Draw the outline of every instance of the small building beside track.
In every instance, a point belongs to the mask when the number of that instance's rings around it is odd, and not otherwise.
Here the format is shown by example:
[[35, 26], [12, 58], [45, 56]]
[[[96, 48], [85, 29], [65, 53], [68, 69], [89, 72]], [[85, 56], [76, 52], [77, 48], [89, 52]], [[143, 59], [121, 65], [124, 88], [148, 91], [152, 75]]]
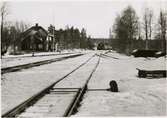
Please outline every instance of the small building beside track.
[[27, 30], [22, 33], [21, 42], [21, 50], [26, 51], [47, 51], [47, 40], [48, 32], [42, 27], [37, 24], [34, 26], [33, 26]]

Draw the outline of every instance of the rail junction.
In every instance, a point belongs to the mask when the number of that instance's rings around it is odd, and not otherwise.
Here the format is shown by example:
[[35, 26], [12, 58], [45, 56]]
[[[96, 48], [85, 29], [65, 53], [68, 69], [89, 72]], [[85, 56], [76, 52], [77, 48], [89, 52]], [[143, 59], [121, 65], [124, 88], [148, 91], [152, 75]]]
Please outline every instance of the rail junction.
[[[30, 67], [21, 67], [15, 71], [9, 71], [2, 74], [3, 79], [2, 84], [2, 98], [3, 104], [2, 113], [2, 117], [18, 117], [22, 118], [27, 117], [49, 117], [92, 116], [118, 116], [123, 115], [128, 116], [131, 114], [135, 116], [142, 115], [164, 115], [165, 113], [166, 104], [165, 95], [166, 79], [162, 76], [158, 75], [158, 79], [149, 75], [152, 73], [146, 73], [148, 77], [138, 77], [138, 72], [136, 68], [147, 62], [148, 65], [151, 61], [151, 68], [155, 62], [157, 69], [157, 64], [161, 64], [166, 61], [166, 57], [158, 58], [159, 59], [153, 58], [148, 59], [146, 58], [135, 58], [131, 56], [123, 55], [113, 51], [95, 51], [93, 52], [64, 55], [46, 59], [40, 61], [47, 61], [43, 63], [39, 61], [35, 64], [26, 63]], [[113, 86], [115, 86], [116, 90]]]
[[[79, 107], [80, 102], [82, 99], [85, 93], [88, 89], [88, 83], [99, 64], [100, 62], [100, 55], [94, 54], [94, 55], [77, 67], [69, 73], [64, 76], [41, 91], [35, 95], [31, 97], [25, 101], [14, 108], [3, 114], [2, 117], [26, 117], [43, 116], [47, 117], [52, 116], [52, 117], [61, 116], [67, 117], [70, 116], [76, 112], [77, 112], [77, 108]], [[90, 70], [91, 70], [88, 74], [86, 78], [82, 78], [83, 80], [80, 85], [75, 85], [65, 84], [71, 82], [75, 83], [75, 80], [73, 76], [77, 76], [74, 73], [78, 71], [82, 71], [82, 68], [86, 68], [88, 67], [85, 67], [90, 65], [90, 63], [93, 63], [93, 65]], [[43, 64], [54, 62], [58, 60], [62, 60], [68, 58], [72, 58], [77, 56], [81, 56], [83, 54], [76, 54], [78, 55], [74, 55], [58, 59], [48, 60], [50, 61], [38, 62], [37, 65], [33, 64], [29, 66], [27, 65], [20, 66], [21, 68], [25, 68], [25, 66], [31, 67], [36, 66]], [[3, 71], [6, 72], [12, 72], [10, 71]], [[70, 81], [65, 79], [71, 79]]]

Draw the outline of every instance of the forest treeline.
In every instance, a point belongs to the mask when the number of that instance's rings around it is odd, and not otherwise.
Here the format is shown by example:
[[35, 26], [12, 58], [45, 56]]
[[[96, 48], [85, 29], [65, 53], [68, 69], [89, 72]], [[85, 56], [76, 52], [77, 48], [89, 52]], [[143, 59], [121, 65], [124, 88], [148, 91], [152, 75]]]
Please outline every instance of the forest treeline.
[[81, 48], [82, 49], [92, 49], [94, 48], [94, 44], [91, 42], [91, 38], [89, 35], [88, 37], [86, 31], [83, 27], [81, 30], [81, 31], [77, 28], [66, 26], [67, 27], [63, 30], [64, 29], [55, 30], [55, 33], [54, 31], [56, 41], [59, 45], [59, 48], [62, 49], [75, 49], [73, 48], [77, 49]]
[[111, 44], [113, 49], [118, 51], [119, 52], [129, 54], [135, 49], [157, 50], [161, 51], [166, 52], [166, 38], [167, 20], [167, 12], [161, 10], [159, 14], [158, 19], [159, 20], [155, 21], [155, 17], [152, 10], [148, 8], [146, 8], [144, 13], [143, 15], [143, 19], [140, 19], [137, 15], [134, 9], [130, 6], [129, 6], [126, 8], [116, 17], [112, 32], [110, 32], [110, 34]]
[[[9, 22], [6, 18], [6, 17], [8, 14], [8, 7], [6, 1], [1, 7], [1, 50], [2, 52], [5, 51], [10, 47], [14, 49], [15, 50], [20, 50], [20, 42], [22, 41], [21, 38], [23, 38], [24, 35], [22, 35], [26, 30], [32, 27], [33, 26], [29, 23], [21, 21]], [[94, 48], [94, 44], [90, 41], [91, 39], [91, 37], [87, 35], [86, 31], [87, 30], [83, 28], [80, 30], [77, 28], [66, 26], [66, 28], [64, 29], [55, 30], [50, 29], [50, 26], [48, 26], [48, 29], [45, 29], [48, 34], [54, 35], [55, 40], [58, 45], [59, 49], [72, 49], [76, 48], [87, 49], [92, 49]]]
[[[154, 15], [153, 10], [146, 8], [144, 13], [142, 17], [138, 17], [135, 10], [131, 6], [127, 6], [115, 19], [109, 39], [111, 40], [109, 45], [111, 45], [112, 49], [113, 49], [119, 52], [129, 54], [135, 49], [150, 49], [159, 50], [165, 52], [166, 52], [166, 41], [167, 19], [167, 11], [160, 10], [158, 16]], [[8, 22], [7, 18], [6, 17], [8, 14], [8, 8], [6, 3], [4, 3], [1, 7], [1, 51], [6, 50], [10, 46], [14, 46], [14, 48], [20, 43], [21, 37], [22, 32], [26, 31], [31, 26], [30, 23], [25, 22], [21, 21], [13, 22]], [[65, 29], [54, 30], [54, 36], [59, 45], [60, 49], [70, 49], [74, 48], [89, 49], [93, 49], [94, 45], [91, 40], [91, 37], [87, 35], [86, 30], [83, 28], [80, 30], [77, 28], [67, 26]], [[48, 28], [48, 33], [52, 32], [51, 31], [50, 32]], [[159, 18], [155, 20], [155, 17]]]
[[30, 27], [30, 24], [28, 24], [22, 21], [19, 21], [15, 22], [6, 22], [3, 27], [3, 30], [1, 30], [1, 51], [6, 51], [10, 46], [15, 49], [17, 48], [21, 41], [21, 34]]

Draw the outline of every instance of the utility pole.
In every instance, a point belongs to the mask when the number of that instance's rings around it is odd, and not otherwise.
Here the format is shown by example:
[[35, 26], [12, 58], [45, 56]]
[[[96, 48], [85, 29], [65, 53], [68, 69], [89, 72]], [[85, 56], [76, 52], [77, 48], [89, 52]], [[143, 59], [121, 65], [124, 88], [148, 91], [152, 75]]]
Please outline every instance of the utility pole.
[[33, 48], [35, 48], [34, 45], [34, 38], [32, 34], [31, 36], [32, 48], [32, 56], [34, 56], [35, 49]]
[[113, 38], [112, 37], [112, 32], [110, 27], [109, 29], [109, 39]]
[[13, 35], [14, 39], [14, 43], [13, 41], [14, 49], [14, 55], [16, 53], [15, 46], [16, 48], [15, 42], [16, 44], [16, 35], [15, 37], [16, 33], [15, 35], [16, 32], [13, 33], [14, 37]]
[[54, 9], [53, 7], [52, 11], [53, 9], [52, 15], [53, 13], [52, 17], [53, 15], [53, 28], [52, 26], [53, 34], [53, 51], [55, 51], [55, 42], [56, 44], [55, 37], [55, 25], [54, 27], [55, 22]]
[[51, 39], [48, 41], [52, 44], [48, 44], [51, 46], [51, 51], [55, 51], [55, 27], [54, 26], [50, 24], [49, 28], [48, 26], [49, 35]]
[[53, 51], [55, 51], [55, 27], [54, 26], [52, 27], [53, 33]]

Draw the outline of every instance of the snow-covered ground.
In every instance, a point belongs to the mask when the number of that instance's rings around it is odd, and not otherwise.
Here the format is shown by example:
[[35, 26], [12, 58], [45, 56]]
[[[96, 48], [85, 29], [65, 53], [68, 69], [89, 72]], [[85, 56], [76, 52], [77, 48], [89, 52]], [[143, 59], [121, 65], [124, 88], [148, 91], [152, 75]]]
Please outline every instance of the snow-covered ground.
[[[78, 113], [73, 116], [167, 116], [167, 111], [166, 107], [167, 103], [167, 83], [166, 78], [153, 79], [139, 78], [137, 76], [138, 71], [135, 69], [146, 62], [150, 68], [154, 60], [154, 66], [160, 67], [158, 65], [165, 65], [166, 61], [162, 61], [164, 57], [156, 59], [135, 58], [117, 54], [111, 53], [106, 54], [112, 56], [119, 58], [120, 59], [114, 59], [107, 57], [101, 58], [100, 64], [89, 83], [88, 88], [91, 89], [105, 89], [100, 91], [88, 91], [85, 95]], [[109, 82], [112, 80], [116, 80], [118, 84], [119, 89], [119, 93], [114, 93], [104, 90], [109, 87]]]
[[116, 59], [129, 59], [130, 57], [116, 52], [114, 51], [110, 52], [112, 53], [107, 52], [109, 53], [105, 54], [106, 55], [109, 57]]
[[[100, 63], [97, 69], [93, 75], [88, 86], [88, 89], [104, 89], [109, 88], [109, 82], [112, 80], [116, 80], [118, 84], [119, 89], [119, 93], [113, 93], [105, 90], [99, 91], [88, 91], [85, 95], [78, 112], [73, 116], [162, 116], [167, 115], [166, 108], [167, 102], [166, 98], [167, 92], [166, 90], [167, 86], [166, 78], [153, 79], [139, 78], [137, 76], [138, 72], [137, 68], [146, 64], [151, 66], [154, 60], [154, 65], [158, 68], [160, 64], [166, 64], [166, 58], [136, 58], [123, 55], [119, 54], [115, 52], [110, 52], [112, 53], [107, 53], [107, 56], [101, 56]], [[94, 51], [82, 56], [58, 62], [53, 63], [16, 72], [1, 75], [3, 79], [2, 82], [2, 106], [1, 108], [3, 113], [14, 107], [52, 83], [62, 77], [92, 56], [94, 54], [98, 51]], [[62, 85], [66, 87], [80, 87], [84, 81], [89, 75], [88, 73], [93, 69], [98, 59], [99, 58], [95, 57], [86, 66], [80, 67], [82, 68], [71, 75], [64, 81], [61, 82], [54, 87], [62, 87]], [[106, 51], [99, 51], [98, 54], [101, 52], [103, 53]], [[73, 83], [72, 79], [77, 81]]]
[[75, 68], [81, 64], [89, 58], [95, 53], [93, 52], [94, 53], [85, 54], [85, 55], [74, 58], [69, 59], [62, 61], [57, 62], [45, 65], [39, 66], [40, 67], [35, 67], [17, 72], [7, 73], [8, 74], [3, 74], [1, 78], [2, 78], [1, 87], [2, 95], [1, 93], [2, 99], [2, 104], [1, 106], [2, 114], [10, 109], [24, 101], [30, 97], [43, 89], [49, 85], [62, 77], [73, 70]]
[[150, 61], [146, 61], [144, 62], [139, 66], [138, 67], [139, 69], [148, 70], [166, 70], [166, 64], [165, 64], [167, 60], [166, 58], [162, 57], [161, 57], [157, 59], [153, 58], [155, 59], [152, 58]]
[[96, 56], [94, 57], [87, 63], [78, 70], [77, 71], [73, 73], [64, 80], [60, 82], [53, 87], [57, 88], [55, 87], [60, 88], [64, 87], [69, 88], [82, 88], [86, 81], [90, 75], [92, 71], [95, 67], [98, 61], [98, 58], [100, 57]]
[[48, 60], [52, 59], [59, 58], [71, 55], [74, 55], [78, 53], [72, 53], [70, 54], [56, 55], [44, 56], [40, 57], [40, 56], [31, 57], [21, 58], [6, 58], [1, 60], [1, 66], [2, 68], [15, 66], [20, 65], [31, 63], [41, 61]]
[[[56, 55], [70, 53], [86, 52], [90, 52], [90, 50], [86, 50], [82, 49], [84, 50], [78, 49], [73, 49], [69, 50], [63, 50], [58, 52], [54, 51], [56, 52], [34, 52], [34, 56], [38, 56], [51, 55]], [[18, 58], [31, 57], [32, 55], [32, 51], [31, 53], [27, 53], [18, 55], [13, 55], [5, 54], [3, 57], [2, 55], [2, 59], [9, 58]]]
[[[32, 52], [31, 53], [27, 53], [18, 55], [7, 55], [7, 54], [1, 57], [4, 59], [9, 58], [18, 58], [31, 57], [33, 55]], [[57, 55], [55, 54], [67, 53], [65, 52], [60, 52], [62, 53], [58, 52], [34, 52], [34, 56], [38, 56], [47, 55], [55, 55], [53, 54]], [[66, 52], [69, 53], [71, 52]]]

